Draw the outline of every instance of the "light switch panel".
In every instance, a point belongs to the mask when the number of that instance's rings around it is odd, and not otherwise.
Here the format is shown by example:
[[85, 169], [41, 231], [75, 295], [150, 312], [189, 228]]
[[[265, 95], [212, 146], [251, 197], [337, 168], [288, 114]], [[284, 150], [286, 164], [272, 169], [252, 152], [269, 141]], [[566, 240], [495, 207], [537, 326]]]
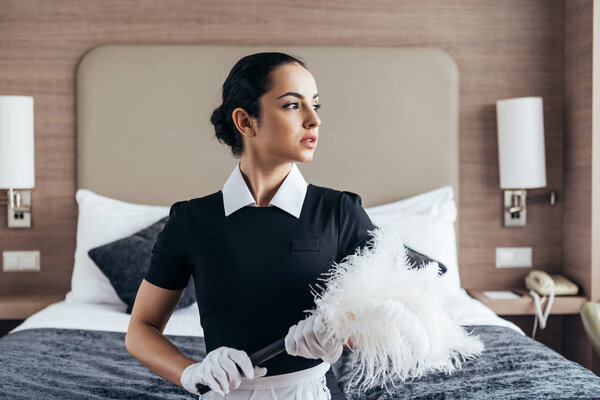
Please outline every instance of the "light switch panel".
[[18, 271], [19, 269], [19, 256], [6, 251], [4, 252], [3, 253], [3, 271]]
[[532, 267], [532, 247], [498, 247], [496, 250], [496, 268], [513, 268]]
[[2, 251], [3, 261], [2, 269], [4, 272], [15, 271], [40, 271], [40, 253], [39, 249], [34, 251]]

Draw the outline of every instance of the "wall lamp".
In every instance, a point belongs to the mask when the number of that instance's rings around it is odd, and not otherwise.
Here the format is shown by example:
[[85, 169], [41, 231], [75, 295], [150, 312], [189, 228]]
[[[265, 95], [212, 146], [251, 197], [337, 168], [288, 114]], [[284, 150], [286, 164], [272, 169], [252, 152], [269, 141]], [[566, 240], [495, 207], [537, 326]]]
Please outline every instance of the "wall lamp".
[[523, 97], [498, 100], [496, 104], [500, 178], [500, 187], [503, 191], [502, 202], [503, 206], [502, 211], [504, 226], [526, 226], [526, 205], [548, 203], [553, 206], [557, 200], [557, 193], [553, 190], [546, 194], [527, 196], [527, 189], [546, 187], [546, 174], [543, 113], [543, 101], [541, 97]]
[[7, 195], [0, 198], [0, 205], [7, 205], [7, 224], [9, 228], [24, 228], [31, 227], [31, 190], [34, 186], [34, 113], [33, 96], [20, 96], [9, 95], [0, 97], [0, 189], [7, 189]]

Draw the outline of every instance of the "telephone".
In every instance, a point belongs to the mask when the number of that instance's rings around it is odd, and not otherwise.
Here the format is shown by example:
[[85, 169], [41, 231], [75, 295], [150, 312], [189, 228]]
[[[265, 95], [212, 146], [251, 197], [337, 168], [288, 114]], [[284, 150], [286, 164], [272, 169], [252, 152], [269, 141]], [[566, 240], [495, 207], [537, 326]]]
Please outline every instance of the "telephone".
[[527, 289], [534, 290], [539, 294], [545, 296], [550, 294], [552, 287], [554, 290], [554, 294], [559, 296], [562, 295], [574, 295], [578, 293], [579, 288], [572, 282], [563, 276], [557, 274], [551, 275], [541, 270], [532, 270], [525, 279], [525, 284]]
[[[532, 336], [534, 339], [538, 320], [539, 318], [540, 330], [545, 328], [547, 319], [551, 309], [555, 295], [561, 296], [564, 295], [573, 295], [577, 294], [579, 289], [576, 284], [561, 275], [557, 274], [551, 275], [541, 270], [532, 270], [525, 279], [525, 285], [533, 298], [536, 311], [536, 314]], [[541, 306], [547, 298], [549, 295], [549, 300], [544, 313], [542, 313]], [[541, 301], [539, 295], [543, 296]]]

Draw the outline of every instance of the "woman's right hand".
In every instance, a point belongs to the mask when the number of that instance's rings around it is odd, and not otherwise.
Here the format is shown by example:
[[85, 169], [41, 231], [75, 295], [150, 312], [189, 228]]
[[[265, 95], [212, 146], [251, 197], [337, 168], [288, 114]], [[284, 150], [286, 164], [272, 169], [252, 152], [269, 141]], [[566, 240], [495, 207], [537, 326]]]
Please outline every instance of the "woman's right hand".
[[267, 368], [253, 367], [250, 359], [246, 352], [228, 347], [222, 346], [208, 353], [202, 362], [191, 364], [184, 369], [180, 380], [183, 387], [191, 393], [198, 395], [200, 394], [196, 387], [199, 383], [208, 386], [216, 392], [224, 396], [231, 388], [235, 389], [241, 384], [241, 375], [237, 366], [238, 364], [246, 377], [250, 379], [263, 376], [267, 373]]

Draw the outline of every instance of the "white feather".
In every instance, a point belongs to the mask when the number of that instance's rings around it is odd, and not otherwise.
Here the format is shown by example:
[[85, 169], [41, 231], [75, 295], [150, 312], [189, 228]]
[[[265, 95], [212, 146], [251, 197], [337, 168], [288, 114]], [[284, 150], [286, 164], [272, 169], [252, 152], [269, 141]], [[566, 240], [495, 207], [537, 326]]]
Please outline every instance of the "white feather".
[[479, 356], [484, 349], [484, 345], [477, 336], [472, 336], [451, 319], [446, 307], [438, 276], [438, 263], [432, 262], [420, 269], [411, 268], [405, 247], [398, 233], [379, 227], [368, 233], [372, 236], [367, 245], [333, 266], [324, 282], [327, 287], [321, 293], [313, 292], [317, 309], [304, 311], [320, 315], [328, 329], [328, 338], [339, 338], [345, 345], [351, 337], [353, 344], [353, 365], [358, 361], [360, 365], [350, 380], [350, 387], [362, 380], [360, 388], [370, 388], [380, 381], [385, 385], [387, 380], [400, 379], [404, 382], [408, 378], [414, 379], [437, 370], [450, 374], [461, 367], [461, 361]]

